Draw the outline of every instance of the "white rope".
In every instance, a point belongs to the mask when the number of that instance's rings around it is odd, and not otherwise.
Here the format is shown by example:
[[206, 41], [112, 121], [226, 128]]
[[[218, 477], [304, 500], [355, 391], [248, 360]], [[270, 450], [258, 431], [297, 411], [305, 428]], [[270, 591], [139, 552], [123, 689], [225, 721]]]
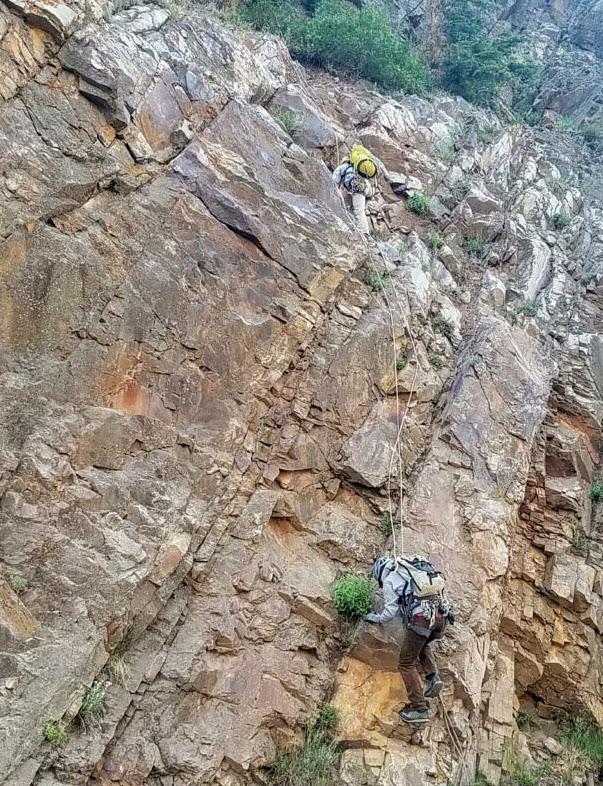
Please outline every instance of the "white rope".
[[[400, 553], [404, 553], [404, 524], [403, 483], [404, 473], [401, 446], [402, 434], [414, 392], [419, 369], [417, 361], [418, 357], [414, 335], [398, 292], [395, 281], [389, 278], [398, 309], [404, 322], [405, 329], [409, 336], [415, 361], [415, 367], [404, 412], [401, 417], [398, 370], [398, 358], [396, 340], [396, 328], [393, 309], [384, 284], [381, 289], [388, 312], [392, 339], [394, 378], [396, 402], [396, 413], [397, 433], [395, 441], [391, 449], [387, 488], [388, 498], [388, 508], [390, 521], [394, 524], [392, 493], [392, 477], [394, 473], [394, 463], [396, 454], [398, 458], [398, 477], [400, 498], [399, 507], [400, 518], [399, 523], [400, 539], [398, 543], [396, 537], [395, 524], [392, 528], [392, 534], [394, 557], [398, 555], [398, 545], [400, 549]], [[371, 257], [371, 250], [368, 238], [363, 237], [368, 254], [369, 263], [375, 275], [380, 275]], [[378, 247], [377, 252], [385, 262], [382, 252]], [[407, 298], [407, 307], [410, 312], [410, 306]]]

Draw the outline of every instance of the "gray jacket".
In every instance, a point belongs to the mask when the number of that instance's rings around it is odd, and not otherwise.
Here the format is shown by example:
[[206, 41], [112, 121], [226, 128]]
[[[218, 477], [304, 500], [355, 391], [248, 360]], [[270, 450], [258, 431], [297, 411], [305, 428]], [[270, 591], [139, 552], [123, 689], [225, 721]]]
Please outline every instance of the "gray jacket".
[[410, 583], [406, 580], [396, 571], [393, 571], [384, 576], [382, 589], [384, 601], [384, 607], [382, 612], [378, 616], [378, 623], [384, 623], [393, 620], [397, 614], [402, 613], [413, 596]]

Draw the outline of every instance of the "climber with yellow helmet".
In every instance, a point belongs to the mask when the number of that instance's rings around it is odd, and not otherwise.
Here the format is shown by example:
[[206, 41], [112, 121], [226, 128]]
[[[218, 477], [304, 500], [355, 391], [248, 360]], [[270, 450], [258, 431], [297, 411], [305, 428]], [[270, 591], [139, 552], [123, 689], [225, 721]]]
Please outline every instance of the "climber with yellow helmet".
[[351, 148], [349, 154], [334, 171], [332, 175], [334, 183], [339, 187], [343, 187], [350, 198], [352, 210], [358, 230], [365, 235], [370, 235], [370, 229], [366, 212], [366, 201], [375, 195], [377, 174], [381, 173], [385, 180], [389, 180], [389, 174], [381, 161], [360, 144], [354, 144]]

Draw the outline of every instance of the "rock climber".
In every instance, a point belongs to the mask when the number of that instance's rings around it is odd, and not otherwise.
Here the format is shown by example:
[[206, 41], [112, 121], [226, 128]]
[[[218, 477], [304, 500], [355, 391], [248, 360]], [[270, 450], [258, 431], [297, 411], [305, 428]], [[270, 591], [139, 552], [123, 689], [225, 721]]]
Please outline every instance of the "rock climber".
[[[383, 592], [384, 606], [382, 613], [370, 613], [363, 618], [368, 622], [381, 624], [392, 620], [400, 613], [405, 624], [399, 660], [399, 667], [408, 697], [408, 704], [399, 711], [400, 718], [410, 724], [423, 724], [429, 719], [427, 699], [436, 698], [442, 689], [442, 683], [430, 644], [444, 636], [448, 623], [454, 623], [454, 610], [444, 596], [445, 581], [441, 573], [434, 568], [428, 560], [415, 556], [407, 555], [395, 558], [384, 556], [377, 558], [373, 564], [372, 573]], [[424, 689], [417, 668], [419, 662], [426, 675], [426, 685]]]
[[358, 230], [364, 235], [370, 235], [370, 229], [366, 209], [366, 200], [375, 196], [377, 175], [381, 174], [388, 183], [390, 179], [389, 173], [381, 161], [360, 144], [354, 144], [350, 149], [349, 155], [337, 166], [332, 175], [334, 183], [339, 187], [343, 187], [350, 199], [352, 210]]

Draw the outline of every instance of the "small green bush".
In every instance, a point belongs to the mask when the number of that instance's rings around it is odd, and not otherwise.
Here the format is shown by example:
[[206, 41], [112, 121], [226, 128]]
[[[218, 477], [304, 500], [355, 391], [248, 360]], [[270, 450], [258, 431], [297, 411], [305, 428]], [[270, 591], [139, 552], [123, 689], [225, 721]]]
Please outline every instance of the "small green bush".
[[348, 73], [368, 79], [386, 90], [424, 93], [431, 83], [428, 71], [415, 54], [409, 42], [401, 37], [391, 24], [386, 10], [378, 5], [367, 4], [359, 8], [347, 0], [322, 0], [314, 5], [313, 15], [305, 14], [297, 4], [283, 0], [247, 0], [242, 10], [243, 19], [257, 29], [283, 35], [294, 57], [321, 67], [337, 67]]
[[468, 254], [473, 257], [477, 257], [482, 254], [486, 246], [486, 241], [478, 236], [467, 236], [464, 241], [464, 246]]
[[392, 533], [393, 529], [393, 521], [392, 517], [389, 513], [385, 513], [380, 519], [381, 526], [384, 534], [386, 537], [390, 537]]
[[[280, 753], [274, 765], [270, 768], [269, 775], [270, 782], [275, 786], [331, 786], [333, 779], [333, 769], [337, 760], [337, 744], [331, 735], [331, 729], [321, 726], [316, 719], [307, 725], [304, 735], [304, 741], [301, 749], [288, 753]], [[332, 710], [336, 714], [335, 708], [330, 708], [329, 716]]]
[[533, 719], [533, 715], [529, 712], [523, 711], [518, 711], [516, 717], [516, 722], [519, 729], [522, 730], [529, 727]]
[[399, 371], [403, 370], [406, 366], [407, 364], [407, 360], [405, 356], [398, 356], [396, 360], [396, 369]]
[[84, 723], [100, 719], [106, 713], [106, 693], [108, 685], [107, 681], [95, 681], [87, 691], [84, 697], [79, 713], [80, 718]]
[[562, 211], [554, 214], [553, 215], [551, 220], [555, 229], [562, 229], [566, 227], [570, 224], [571, 220], [571, 216], [566, 212]]
[[28, 588], [28, 584], [25, 578], [19, 575], [14, 575], [10, 577], [9, 582], [12, 590], [17, 594], [21, 594]]
[[367, 614], [372, 610], [373, 602], [373, 588], [372, 584], [369, 580], [350, 574], [340, 578], [336, 583], [334, 589], [334, 602], [336, 610], [343, 616], [353, 618], [361, 618]]
[[65, 742], [68, 736], [65, 725], [61, 722], [47, 722], [42, 731], [44, 739], [54, 745], [58, 746]]
[[406, 203], [407, 206], [410, 211], [418, 215], [424, 215], [428, 213], [430, 206], [430, 201], [428, 197], [421, 193], [415, 193], [409, 197]]
[[330, 733], [335, 731], [339, 723], [339, 712], [332, 704], [324, 704], [319, 709], [315, 723], [316, 727]]
[[384, 283], [387, 277], [387, 273], [379, 271], [369, 271], [365, 277], [365, 283], [369, 286], [375, 291], [381, 291], [384, 287]]
[[424, 241], [429, 248], [433, 251], [439, 250], [443, 245], [443, 241], [436, 231], [428, 231], [424, 237]]
[[594, 482], [591, 487], [591, 498], [595, 501], [599, 501], [603, 500], [603, 483]]
[[439, 314], [433, 321], [433, 326], [436, 331], [443, 335], [450, 340], [454, 337], [454, 324], [451, 319], [445, 317]]
[[536, 303], [532, 300], [526, 300], [517, 307], [517, 313], [524, 316], [529, 317], [535, 317], [538, 311], [538, 307]]
[[591, 760], [598, 767], [603, 766], [603, 729], [599, 728], [593, 721], [586, 717], [578, 716], [567, 721], [563, 729], [562, 738], [566, 745], [576, 748]]
[[298, 134], [302, 127], [302, 123], [296, 114], [284, 109], [276, 109], [271, 112], [273, 116], [286, 132], [293, 138]]
[[431, 365], [438, 369], [444, 368], [445, 363], [444, 358], [440, 355], [435, 353], [431, 353], [428, 355], [428, 359]]

